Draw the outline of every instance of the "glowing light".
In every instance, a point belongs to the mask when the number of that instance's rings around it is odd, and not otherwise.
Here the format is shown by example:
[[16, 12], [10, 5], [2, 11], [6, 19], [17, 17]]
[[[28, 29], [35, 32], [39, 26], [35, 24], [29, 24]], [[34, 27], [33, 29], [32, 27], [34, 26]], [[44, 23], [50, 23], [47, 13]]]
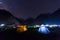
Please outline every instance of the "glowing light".
[[42, 26], [46, 26], [42, 24], [41, 26], [44, 27]]
[[5, 26], [5, 24], [1, 24], [0, 26]]
[[52, 24], [54, 25], [47, 25], [49, 24], [43, 25], [43, 24], [39, 26], [44, 27], [42, 26], [47, 27], [60, 27], [60, 25]]
[[58, 25], [49, 25], [50, 28], [60, 26]]
[[41, 26], [39, 25], [34, 25], [34, 28], [39, 27]]
[[28, 30], [27, 29], [26, 25], [21, 25], [21, 26], [17, 28], [18, 33], [19, 32], [23, 32]]
[[45, 26], [49, 26], [47, 23]]
[[40, 27], [38, 30], [38, 32], [45, 34], [49, 34], [50, 32], [48, 28], [44, 27]]
[[49, 26], [51, 28], [54, 26]]
[[28, 28], [35, 28], [35, 26], [30, 26], [32, 25], [28, 26]]

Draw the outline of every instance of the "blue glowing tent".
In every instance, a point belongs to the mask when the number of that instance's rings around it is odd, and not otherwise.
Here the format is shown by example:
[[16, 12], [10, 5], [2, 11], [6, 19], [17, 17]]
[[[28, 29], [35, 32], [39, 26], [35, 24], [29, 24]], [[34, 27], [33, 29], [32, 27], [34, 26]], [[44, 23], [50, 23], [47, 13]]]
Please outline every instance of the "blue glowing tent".
[[49, 34], [50, 32], [50, 30], [48, 28], [44, 27], [40, 27], [38, 30], [38, 32], [45, 34]]

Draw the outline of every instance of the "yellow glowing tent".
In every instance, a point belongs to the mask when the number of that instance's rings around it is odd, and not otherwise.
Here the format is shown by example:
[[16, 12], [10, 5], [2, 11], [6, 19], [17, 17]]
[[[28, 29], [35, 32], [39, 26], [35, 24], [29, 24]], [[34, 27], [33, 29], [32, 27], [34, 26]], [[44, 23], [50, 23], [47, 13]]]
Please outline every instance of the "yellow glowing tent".
[[21, 26], [17, 27], [17, 31], [20, 32], [28, 31], [27, 30], [27, 29], [26, 25], [19, 25]]

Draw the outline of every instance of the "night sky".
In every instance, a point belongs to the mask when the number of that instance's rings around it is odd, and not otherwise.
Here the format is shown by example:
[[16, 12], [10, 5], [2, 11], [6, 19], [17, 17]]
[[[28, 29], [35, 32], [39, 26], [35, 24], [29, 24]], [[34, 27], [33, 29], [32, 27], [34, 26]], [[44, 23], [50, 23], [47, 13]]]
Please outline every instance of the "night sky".
[[40, 13], [44, 13], [53, 12], [59, 8], [60, 8], [60, 0], [0, 0], [0, 8], [1, 8], [5, 9], [9, 11], [15, 16], [19, 18], [24, 18], [25, 19], [31, 17], [36, 18]]

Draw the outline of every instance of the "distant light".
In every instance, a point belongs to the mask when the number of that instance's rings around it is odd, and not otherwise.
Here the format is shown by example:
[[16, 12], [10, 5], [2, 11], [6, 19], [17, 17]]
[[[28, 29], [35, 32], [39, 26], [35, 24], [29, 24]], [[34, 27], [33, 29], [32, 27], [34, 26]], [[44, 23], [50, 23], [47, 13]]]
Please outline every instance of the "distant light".
[[39, 25], [34, 25], [34, 28], [39, 27], [41, 26]]
[[60, 25], [51, 25], [49, 26], [50, 28], [54, 27], [58, 27]]
[[29, 25], [28, 28], [35, 28], [35, 26]]
[[49, 26], [51, 28], [54, 26]]
[[60, 25], [53, 24], [51, 25], [47, 24], [45, 25], [43, 24], [39, 26], [44, 27], [42, 26], [47, 27], [60, 27]]
[[42, 25], [42, 27], [46, 25], [42, 24], [41, 27]]
[[0, 26], [5, 26], [5, 24], [1, 24]]
[[40, 27], [38, 30], [38, 32], [45, 34], [49, 34], [50, 32], [50, 30], [48, 28], [44, 27]]
[[47, 23], [45, 26], [49, 26]]

